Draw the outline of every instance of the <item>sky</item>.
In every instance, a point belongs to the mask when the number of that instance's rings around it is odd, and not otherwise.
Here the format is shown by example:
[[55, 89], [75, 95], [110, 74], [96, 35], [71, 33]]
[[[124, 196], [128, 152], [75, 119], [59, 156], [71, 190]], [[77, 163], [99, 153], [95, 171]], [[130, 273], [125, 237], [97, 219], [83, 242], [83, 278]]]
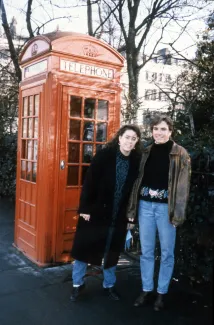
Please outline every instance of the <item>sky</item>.
[[[73, 16], [65, 19], [58, 19], [46, 25], [44, 29], [40, 31], [46, 33], [58, 29], [65, 31], [71, 31], [83, 33], [87, 33], [87, 18], [86, 6], [75, 8], [62, 8], [64, 9], [56, 8], [54, 9], [48, 6], [49, 0], [33, 0], [33, 9], [32, 16], [34, 23], [34, 27], [38, 24], [40, 25], [52, 17], [64, 17]], [[196, 20], [192, 19], [192, 20], [188, 27], [188, 32], [183, 35], [176, 43], [176, 47], [179, 51], [183, 49], [183, 54], [193, 58], [196, 48], [197, 47], [191, 46], [197, 42], [197, 35], [201, 33], [205, 28], [204, 17], [207, 17], [208, 10], [213, 9], [214, 11], [214, 0], [212, 5], [202, 12], [196, 14], [194, 18], [199, 18]], [[24, 35], [28, 35], [26, 28], [25, 16], [27, 0], [4, 0], [7, 15], [9, 23], [14, 15], [17, 22], [17, 33]], [[178, 33], [178, 27], [172, 24], [164, 36], [164, 41], [159, 46], [159, 48], [167, 47], [167, 43], [172, 42]], [[85, 3], [84, 1], [78, 0], [74, 1], [66, 0], [54, 1], [62, 6], [70, 3], [79, 2]], [[152, 41], [147, 46], [147, 50], [150, 51], [150, 47], [152, 50]], [[155, 41], [156, 36], [153, 36]], [[141, 10], [144, 10], [143, 6]]]
[[[56, 20], [46, 25], [44, 31], [45, 33], [50, 32], [56, 29], [59, 24], [59, 30], [73, 31], [77, 31], [81, 33], [87, 33], [86, 6], [84, 6], [77, 8], [62, 8], [64, 9], [56, 8], [53, 11], [47, 0], [33, 0], [33, 6], [32, 17], [35, 24], [34, 26], [42, 24], [46, 21], [51, 17], [68, 17], [72, 15], [72, 17], [63, 19]], [[5, 7], [7, 12], [8, 21], [11, 21], [12, 17], [15, 16], [17, 23], [17, 32], [23, 35], [23, 34], [28, 35], [26, 28], [25, 15], [27, 8], [27, 0], [4, 0]], [[63, 0], [59, 1], [54, 1], [62, 4], [60, 5], [63, 6]], [[68, 4], [69, 0], [67, 0]]]

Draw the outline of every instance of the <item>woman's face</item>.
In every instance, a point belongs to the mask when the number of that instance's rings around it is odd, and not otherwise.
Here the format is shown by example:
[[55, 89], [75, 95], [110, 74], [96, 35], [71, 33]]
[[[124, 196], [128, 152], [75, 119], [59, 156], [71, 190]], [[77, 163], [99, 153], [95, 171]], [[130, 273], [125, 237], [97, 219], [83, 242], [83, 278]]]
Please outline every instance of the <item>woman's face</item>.
[[169, 128], [168, 124], [164, 121], [162, 121], [162, 122], [154, 126], [153, 125], [153, 129], [152, 133], [155, 143], [160, 144], [166, 143], [169, 139], [171, 135], [172, 131], [169, 130]]
[[139, 139], [136, 133], [132, 130], [127, 130], [122, 134], [124, 135], [119, 136], [120, 151], [125, 155], [128, 156], [130, 154], [131, 150], [135, 148], [135, 146]]

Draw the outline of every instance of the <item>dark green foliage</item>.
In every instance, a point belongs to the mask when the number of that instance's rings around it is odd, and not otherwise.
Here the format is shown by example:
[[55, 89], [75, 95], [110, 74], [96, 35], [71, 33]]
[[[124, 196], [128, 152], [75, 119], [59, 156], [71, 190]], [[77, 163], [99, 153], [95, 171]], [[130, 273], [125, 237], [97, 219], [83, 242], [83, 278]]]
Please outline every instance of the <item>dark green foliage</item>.
[[214, 140], [213, 135], [199, 132], [198, 136], [193, 138], [184, 137], [180, 139], [184, 147], [188, 149], [192, 159], [192, 172], [190, 193], [189, 202], [187, 210], [187, 219], [183, 226], [178, 229], [178, 242], [176, 256], [176, 260], [177, 268], [184, 274], [198, 281], [211, 281], [213, 270], [213, 255], [214, 241], [213, 237], [214, 223]]
[[12, 66], [9, 63], [8, 65], [0, 67], [0, 196], [8, 196], [14, 199], [15, 195], [15, 182], [16, 160], [16, 146], [17, 137], [16, 133], [17, 129], [17, 120], [18, 98], [18, 91], [19, 85]]
[[0, 196], [5, 196], [9, 197], [13, 199], [15, 198], [16, 178], [16, 162], [17, 140], [17, 134], [7, 134], [0, 138]]

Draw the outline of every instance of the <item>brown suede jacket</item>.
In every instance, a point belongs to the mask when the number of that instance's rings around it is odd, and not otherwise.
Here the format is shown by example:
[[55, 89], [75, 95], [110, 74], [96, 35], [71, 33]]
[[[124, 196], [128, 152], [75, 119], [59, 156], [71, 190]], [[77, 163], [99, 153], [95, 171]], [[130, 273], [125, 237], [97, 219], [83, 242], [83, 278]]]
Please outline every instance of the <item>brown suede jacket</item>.
[[[191, 163], [189, 155], [185, 149], [174, 142], [170, 154], [169, 180], [168, 185], [168, 203], [169, 219], [172, 224], [176, 226], [180, 225], [184, 222], [185, 218], [186, 209], [189, 195], [190, 179], [191, 173]], [[149, 156], [152, 145], [151, 145], [143, 149], [143, 151], [139, 169], [139, 173], [138, 177], [135, 182], [131, 194], [127, 211], [127, 217], [130, 219], [134, 219], [135, 223], [137, 216], [137, 212], [139, 200], [139, 193], [144, 172], [144, 167], [147, 160]]]

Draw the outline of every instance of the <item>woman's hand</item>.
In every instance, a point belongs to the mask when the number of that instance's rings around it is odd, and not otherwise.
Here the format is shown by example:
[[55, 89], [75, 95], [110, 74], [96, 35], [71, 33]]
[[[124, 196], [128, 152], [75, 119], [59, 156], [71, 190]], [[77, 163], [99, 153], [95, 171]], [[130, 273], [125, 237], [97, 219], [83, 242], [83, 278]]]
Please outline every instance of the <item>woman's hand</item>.
[[90, 215], [88, 214], [81, 214], [80, 212], [80, 217], [82, 217], [86, 220], [84, 221], [89, 221], [90, 219]]
[[129, 223], [130, 222], [133, 222], [134, 220], [134, 218], [128, 218]]
[[132, 230], [135, 226], [135, 224], [133, 224], [134, 218], [128, 218], [127, 230]]

